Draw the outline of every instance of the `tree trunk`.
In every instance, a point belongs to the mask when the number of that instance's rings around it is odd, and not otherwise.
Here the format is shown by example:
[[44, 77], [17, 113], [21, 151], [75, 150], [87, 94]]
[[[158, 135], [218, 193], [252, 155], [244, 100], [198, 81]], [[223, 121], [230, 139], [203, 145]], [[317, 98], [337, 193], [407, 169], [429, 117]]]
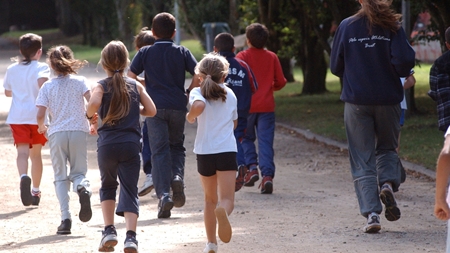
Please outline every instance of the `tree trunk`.
[[61, 30], [64, 35], [68, 36], [72, 36], [76, 35], [80, 33], [80, 19], [76, 18], [76, 14], [71, 10], [70, 4], [68, 0], [56, 0], [55, 3], [57, 15], [57, 20], [59, 29]]
[[305, 49], [306, 55], [304, 56], [306, 64], [303, 65], [302, 68], [304, 79], [302, 94], [318, 94], [326, 92], [326, 82], [325, 82], [327, 71], [327, 65], [324, 56], [324, 49], [318, 41], [317, 37], [308, 37], [305, 45]]
[[204, 39], [200, 37], [194, 28], [190, 21], [188, 17], [188, 9], [185, 0], [180, 0], [180, 5], [181, 9], [184, 14], [184, 21], [189, 30], [189, 31], [195, 38], [196, 39], [200, 41], [204, 41]]
[[10, 21], [10, 5], [9, 1], [0, 1], [0, 34], [9, 31]]
[[279, 58], [280, 62], [283, 72], [284, 75], [288, 82], [293, 82], [295, 81], [293, 73], [293, 67], [291, 63], [291, 59], [289, 58]]
[[229, 21], [230, 33], [233, 35], [239, 35], [239, 15], [237, 9], [237, 5], [236, 0], [229, 0], [229, 10], [230, 12], [229, 17]]
[[132, 50], [133, 48], [133, 34], [132, 34], [128, 16], [127, 14], [129, 7], [130, 1], [128, 0], [116, 0], [114, 1], [118, 20], [118, 24], [119, 38], [125, 45], [128, 49], [128, 50]]

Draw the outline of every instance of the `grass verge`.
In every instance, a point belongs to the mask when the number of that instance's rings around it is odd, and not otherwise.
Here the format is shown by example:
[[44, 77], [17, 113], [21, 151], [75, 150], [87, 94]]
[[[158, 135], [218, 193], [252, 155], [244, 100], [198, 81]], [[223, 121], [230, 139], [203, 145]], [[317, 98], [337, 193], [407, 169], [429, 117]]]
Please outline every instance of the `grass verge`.
[[[288, 83], [285, 88], [275, 93], [276, 105], [276, 113], [277, 121], [282, 122], [300, 128], [309, 130], [317, 134], [342, 142], [346, 143], [346, 137], [343, 119], [344, 107], [344, 103], [340, 99], [340, 86], [339, 79], [330, 73], [327, 74], [327, 93], [318, 95], [301, 95], [302, 85], [300, 82]], [[438, 130], [437, 125], [436, 103], [427, 95], [429, 88], [429, 74], [430, 64], [424, 64], [415, 68], [415, 76], [417, 81], [415, 87], [415, 99], [417, 110], [416, 112], [409, 111], [404, 125], [401, 132], [400, 151], [400, 157], [411, 162], [422, 165], [430, 169], [434, 170], [436, 165], [436, 161], [443, 144], [443, 133]], [[300, 70], [296, 68], [295, 75], [295, 80], [303, 80]]]

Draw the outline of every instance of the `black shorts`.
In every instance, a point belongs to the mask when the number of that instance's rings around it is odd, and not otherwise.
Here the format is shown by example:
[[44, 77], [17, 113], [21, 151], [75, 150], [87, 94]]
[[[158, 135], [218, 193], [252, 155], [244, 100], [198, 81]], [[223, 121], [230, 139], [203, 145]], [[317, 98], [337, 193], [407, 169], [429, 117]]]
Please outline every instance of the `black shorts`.
[[226, 152], [224, 153], [213, 154], [201, 155], [197, 155], [197, 161], [198, 173], [203, 176], [212, 176], [216, 174], [216, 171], [236, 171], [237, 169], [236, 152]]

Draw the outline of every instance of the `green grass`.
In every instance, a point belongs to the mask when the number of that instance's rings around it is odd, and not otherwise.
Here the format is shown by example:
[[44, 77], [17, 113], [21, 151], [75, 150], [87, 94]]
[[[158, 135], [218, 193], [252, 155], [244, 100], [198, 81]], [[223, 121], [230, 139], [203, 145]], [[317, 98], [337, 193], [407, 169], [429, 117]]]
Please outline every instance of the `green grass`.
[[1, 37], [12, 39], [19, 39], [20, 37], [21, 36], [27, 33], [33, 33], [37, 34], [41, 36], [50, 34], [54, 34], [59, 32], [59, 29], [57, 28], [53, 28], [55, 29], [48, 29], [36, 31], [37, 30], [33, 30], [15, 31], [11, 31], [1, 34]]
[[[343, 119], [344, 104], [340, 99], [340, 88], [339, 79], [330, 73], [327, 76], [327, 93], [320, 95], [301, 95], [302, 84], [297, 81], [302, 80], [301, 70], [296, 69], [294, 75], [297, 82], [287, 84], [285, 88], [275, 93], [276, 105], [276, 113], [277, 121], [281, 122], [313, 132], [341, 142], [346, 142], [346, 137]], [[437, 129], [437, 121], [436, 104], [427, 94], [429, 87], [429, 74], [430, 64], [424, 64], [415, 68], [416, 75], [415, 97], [417, 112], [408, 114], [401, 133], [400, 152], [401, 158], [414, 163], [420, 164], [430, 169], [435, 170], [436, 161], [443, 143], [443, 133]]]

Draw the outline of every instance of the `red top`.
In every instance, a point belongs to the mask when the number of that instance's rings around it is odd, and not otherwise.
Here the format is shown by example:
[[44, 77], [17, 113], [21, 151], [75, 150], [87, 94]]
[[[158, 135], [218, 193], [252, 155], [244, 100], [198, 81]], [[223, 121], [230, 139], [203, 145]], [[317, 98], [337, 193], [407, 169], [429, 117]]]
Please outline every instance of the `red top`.
[[270, 51], [265, 49], [249, 48], [249, 49], [239, 52], [236, 57], [245, 61], [251, 68], [256, 78], [258, 85], [258, 90], [253, 94], [251, 104], [250, 113], [274, 112], [275, 108], [275, 104], [273, 92], [282, 89], [285, 85], [287, 81], [284, 76], [279, 60], [276, 54]]

